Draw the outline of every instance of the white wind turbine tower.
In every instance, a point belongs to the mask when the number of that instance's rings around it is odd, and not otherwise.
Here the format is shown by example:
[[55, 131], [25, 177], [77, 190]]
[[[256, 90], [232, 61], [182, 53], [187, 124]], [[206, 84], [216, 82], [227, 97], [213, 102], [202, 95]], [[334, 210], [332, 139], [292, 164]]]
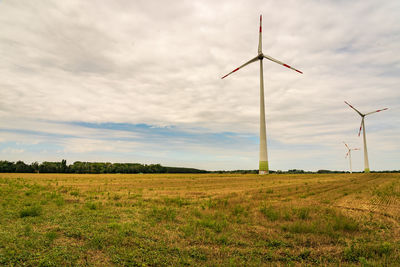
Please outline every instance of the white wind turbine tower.
[[266, 132], [265, 117], [264, 92], [263, 69], [263, 59], [265, 58], [279, 64], [296, 71], [302, 74], [302, 72], [288, 65], [269, 56], [262, 53], [262, 15], [260, 15], [259, 41], [258, 48], [258, 55], [244, 64], [237, 68], [232, 71], [221, 78], [222, 79], [242, 68], [251, 63], [255, 62], [259, 60], [260, 62], [260, 143], [259, 174], [268, 174], [269, 172], [268, 160], [267, 151]]
[[347, 151], [345, 158], [347, 158], [348, 155], [349, 157], [350, 169], [350, 173], [352, 173], [352, 166], [351, 155], [351, 151], [356, 150], [361, 150], [358, 148], [351, 148], [344, 142], [343, 142], [347, 149], [348, 149], [348, 153]]
[[364, 120], [365, 116], [378, 112], [379, 112], [389, 109], [387, 108], [377, 110], [367, 113], [364, 114], [359, 111], [356, 109], [351, 105], [348, 102], [344, 101], [347, 105], [358, 113], [362, 118], [360, 127], [358, 135], [359, 137], [362, 129], [363, 131], [363, 136], [364, 154], [364, 163], [365, 167], [364, 171], [365, 173], [369, 173], [370, 171], [368, 157], [366, 139], [365, 127]]

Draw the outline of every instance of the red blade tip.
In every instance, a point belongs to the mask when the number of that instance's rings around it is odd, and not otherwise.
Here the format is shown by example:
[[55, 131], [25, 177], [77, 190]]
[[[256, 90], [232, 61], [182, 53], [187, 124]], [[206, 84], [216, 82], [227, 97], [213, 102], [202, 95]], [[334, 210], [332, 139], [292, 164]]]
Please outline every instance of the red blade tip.
[[231, 72], [222, 77], [221, 79], [223, 79], [232, 73], [235, 72], [240, 69], [239, 67], [237, 68]]
[[302, 74], [304, 73], [300, 71], [296, 69], [295, 69], [290, 66], [286, 64], [284, 64], [282, 65], [288, 68], [292, 69]]

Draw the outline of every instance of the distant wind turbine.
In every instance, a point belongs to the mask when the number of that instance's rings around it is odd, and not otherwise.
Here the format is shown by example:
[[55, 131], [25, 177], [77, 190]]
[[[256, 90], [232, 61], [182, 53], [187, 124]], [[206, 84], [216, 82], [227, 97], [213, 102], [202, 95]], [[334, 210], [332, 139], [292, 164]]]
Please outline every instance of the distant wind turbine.
[[347, 151], [345, 158], [347, 158], [348, 155], [349, 157], [350, 169], [350, 173], [352, 173], [352, 166], [351, 155], [351, 151], [354, 150], [361, 150], [358, 148], [351, 148], [344, 142], [343, 142], [347, 149], [348, 149], [348, 153]]
[[265, 117], [264, 91], [263, 70], [263, 59], [265, 58], [279, 64], [296, 71], [302, 74], [302, 72], [288, 65], [269, 56], [262, 53], [262, 15], [260, 15], [259, 41], [258, 48], [258, 55], [254, 58], [237, 68], [232, 71], [221, 78], [222, 79], [253, 62], [260, 61], [260, 143], [259, 174], [268, 174], [269, 172], [268, 160], [267, 151], [266, 132]]
[[356, 109], [351, 105], [348, 102], [344, 101], [347, 105], [358, 113], [362, 118], [360, 128], [358, 134], [359, 137], [362, 129], [363, 131], [363, 136], [364, 154], [364, 163], [365, 167], [364, 171], [365, 173], [369, 173], [370, 171], [368, 157], [366, 139], [365, 127], [364, 120], [365, 116], [378, 112], [379, 112], [389, 109], [387, 108], [377, 110], [367, 113], [364, 114], [362, 113]]

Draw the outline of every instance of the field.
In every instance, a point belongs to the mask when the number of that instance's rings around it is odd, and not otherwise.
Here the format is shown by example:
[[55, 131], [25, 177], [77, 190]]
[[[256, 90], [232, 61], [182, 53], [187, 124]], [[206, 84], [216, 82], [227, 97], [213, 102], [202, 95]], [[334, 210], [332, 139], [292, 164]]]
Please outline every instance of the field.
[[0, 265], [32, 265], [37, 266], [84, 265], [97, 266], [120, 265], [175, 265], [211, 265], [248, 266], [271, 265], [314, 265], [353, 266], [400, 265], [400, 174], [338, 174], [278, 175], [260, 176], [256, 175], [192, 174], [97, 175], [87, 174], [0, 174]]

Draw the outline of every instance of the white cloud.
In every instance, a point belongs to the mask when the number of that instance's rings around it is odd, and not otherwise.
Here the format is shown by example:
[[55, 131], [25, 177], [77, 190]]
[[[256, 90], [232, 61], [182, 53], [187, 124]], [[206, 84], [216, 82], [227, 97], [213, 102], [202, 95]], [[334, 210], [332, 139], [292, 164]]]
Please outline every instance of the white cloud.
[[[3, 129], [43, 131], [49, 134], [66, 135], [65, 139], [56, 138], [65, 151], [87, 153], [103, 145], [106, 152], [124, 152], [125, 148], [116, 149], [115, 144], [104, 143], [107, 138], [138, 138], [146, 144], [145, 138], [132, 132], [99, 130], [63, 124], [62, 122], [124, 123], [163, 126], [176, 126], [187, 131], [258, 134], [259, 66], [253, 64], [224, 80], [220, 77], [256, 55], [258, 32], [258, 14], [263, 13], [263, 52], [304, 71], [304, 75], [288, 70], [272, 62], [264, 61], [265, 86], [268, 139], [286, 146], [318, 145], [333, 152], [337, 143], [354, 138], [359, 122], [358, 115], [344, 105], [343, 100], [347, 100], [364, 112], [388, 106], [388, 112], [369, 116], [366, 121], [369, 148], [380, 148], [377, 157], [398, 146], [400, 95], [400, 53], [400, 5], [399, 1], [251, 1], [201, 1], [177, 1], [169, 3], [150, 1], [101, 1], [91, 2], [73, 1], [61, 2], [48, 0], [39, 2], [17, 1], [0, 1], [1, 52], [0, 69], [0, 121]], [[28, 142], [46, 142], [49, 136], [35, 137], [19, 132], [13, 140]], [[272, 146], [269, 157], [272, 162], [283, 153], [295, 155], [297, 151], [289, 150], [276, 151]], [[204, 156], [230, 153], [224, 145], [219, 153], [205, 144]], [[243, 166], [238, 149], [236, 163], [221, 163], [221, 168], [234, 168], [235, 164]], [[6, 132], [0, 132], [2, 143], [11, 140]], [[247, 168], [257, 168], [257, 154], [251, 157], [256, 162]], [[303, 158], [298, 160], [300, 165], [308, 160]], [[136, 149], [146, 149], [135, 143]], [[394, 152], [393, 157], [399, 158], [400, 154]], [[397, 168], [394, 163], [387, 168]]]

